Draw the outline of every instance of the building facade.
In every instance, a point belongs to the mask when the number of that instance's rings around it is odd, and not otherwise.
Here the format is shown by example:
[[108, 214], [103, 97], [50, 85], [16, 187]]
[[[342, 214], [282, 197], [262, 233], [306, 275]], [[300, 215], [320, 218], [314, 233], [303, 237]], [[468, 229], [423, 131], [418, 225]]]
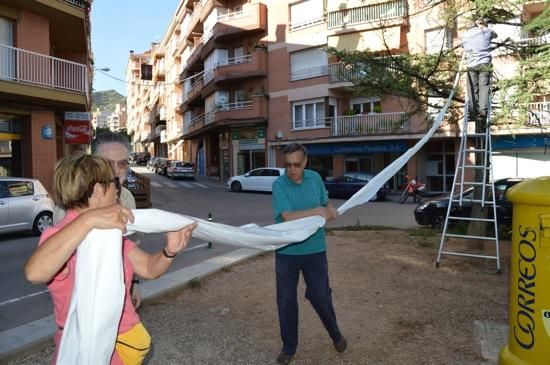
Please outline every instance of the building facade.
[[[79, 118], [78, 112], [87, 112], [90, 106], [91, 74], [90, 25], [89, 21], [90, 1], [78, 0], [55, 0], [31, 1], [1, 0], [0, 8], [0, 175], [21, 176], [38, 178], [50, 190], [53, 177], [53, 171], [56, 161], [65, 154], [81, 149], [85, 145], [65, 143], [64, 134], [65, 113], [70, 112], [71, 118]], [[87, 133], [91, 132], [89, 127], [78, 130]]]
[[[459, 46], [461, 33], [466, 29], [466, 19], [459, 18], [451, 24], [442, 24], [442, 4], [401, 0], [366, 2], [362, 1], [310, 0], [244, 1], [202, 0], [197, 2], [182, 0], [162, 42], [150, 49], [139, 67], [132, 64], [134, 56], [130, 56], [129, 69], [141, 71], [144, 64], [151, 68], [151, 79], [132, 86], [134, 99], [128, 103], [140, 108], [134, 120], [143, 122], [135, 127], [134, 142], [146, 147], [152, 154], [194, 162], [199, 174], [217, 177], [222, 180], [261, 166], [281, 166], [283, 147], [293, 141], [305, 144], [310, 153], [309, 166], [328, 179], [349, 171], [379, 172], [418, 141], [428, 129], [433, 110], [411, 114], [406, 112], [410, 100], [371, 93], [369, 97], [355, 94], [350, 88], [355, 71], [327, 52], [327, 47], [350, 51], [390, 51], [394, 54], [415, 53], [435, 53]], [[446, 124], [389, 184], [393, 189], [401, 185], [405, 174], [424, 180], [431, 191], [450, 191], [454, 175], [460, 127]], [[548, 159], [539, 155], [548, 143], [541, 138], [549, 126], [549, 102], [542, 95], [540, 102], [532, 104], [533, 115], [541, 115], [543, 127], [533, 128], [531, 122], [508, 129], [500, 127], [495, 130], [495, 176], [525, 175], [524, 171], [508, 170], [510, 158], [519, 159], [517, 149], [524, 148], [538, 167], [547, 167]], [[513, 62], [507, 54], [496, 54], [494, 58], [495, 75], [508, 78], [514, 71]], [[533, 1], [518, 10], [519, 24], [543, 12], [545, 2]], [[520, 26], [502, 26], [497, 30], [502, 40], [512, 34], [519, 43], [530, 36], [519, 32]], [[528, 139], [506, 152], [506, 139], [519, 134]]]

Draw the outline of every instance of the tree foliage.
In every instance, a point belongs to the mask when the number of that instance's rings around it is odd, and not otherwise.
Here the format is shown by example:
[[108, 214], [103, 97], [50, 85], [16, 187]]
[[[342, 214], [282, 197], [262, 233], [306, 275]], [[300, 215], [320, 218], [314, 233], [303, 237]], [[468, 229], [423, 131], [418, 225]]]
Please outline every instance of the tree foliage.
[[[434, 7], [439, 7], [441, 26], [454, 31], [460, 18], [463, 24], [465, 18], [471, 21], [480, 17], [488, 18], [490, 24], [520, 25], [524, 34], [528, 33], [535, 39], [529, 42], [507, 39], [496, 46], [495, 53], [509, 58], [511, 62], [517, 62], [517, 72], [511, 77], [499, 78], [497, 74], [493, 83], [495, 113], [494, 123], [504, 119], [508, 123], [512, 119], [521, 124], [528, 115], [527, 103], [535, 101], [542, 95], [550, 95], [550, 45], [536, 40], [550, 33], [550, 9], [547, 5], [541, 15], [531, 19], [524, 19], [523, 25], [516, 20], [521, 17], [523, 6], [530, 0], [476, 0], [466, 1], [450, 0], [433, 3], [424, 8], [417, 6], [416, 13], [408, 16], [418, 16]], [[430, 108], [437, 108], [441, 105], [431, 103], [432, 98], [447, 98], [451, 90], [453, 79], [457, 72], [462, 52], [460, 45], [450, 49], [442, 49], [436, 54], [396, 52], [387, 47], [382, 51], [363, 50], [350, 52], [329, 48], [328, 52], [334, 55], [352, 71], [348, 73], [348, 80], [354, 84], [351, 90], [355, 95], [370, 96], [398, 96], [408, 99], [407, 111], [412, 114]], [[464, 104], [464, 89], [453, 97], [456, 102], [451, 105], [450, 115], [457, 117]]]

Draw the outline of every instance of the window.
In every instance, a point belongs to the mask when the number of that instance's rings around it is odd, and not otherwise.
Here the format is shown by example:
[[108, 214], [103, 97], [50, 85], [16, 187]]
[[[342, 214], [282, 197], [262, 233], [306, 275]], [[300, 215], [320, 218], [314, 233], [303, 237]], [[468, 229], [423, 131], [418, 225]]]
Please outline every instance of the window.
[[[0, 47], [0, 78], [15, 78], [15, 54], [13, 50], [8, 48]], [[0, 45], [14, 46], [13, 31], [13, 22], [8, 19], [0, 17]]]
[[452, 39], [450, 30], [445, 28], [434, 28], [436, 29], [426, 30], [425, 33], [425, 48], [427, 53], [431, 54], [435, 54], [448, 49], [452, 48]]
[[292, 108], [292, 128], [295, 129], [320, 128], [325, 127], [325, 104], [323, 99], [317, 99], [315, 100], [294, 102]]
[[34, 194], [34, 190], [32, 182], [20, 181], [15, 181], [11, 182], [8, 182], [7, 185], [8, 192], [10, 197], [16, 197], [28, 195], [32, 195]]
[[323, 15], [323, 0], [306, 0], [301, 2], [290, 5], [290, 18], [289, 27], [290, 31], [292, 31], [300, 29], [324, 22]]
[[291, 70], [291, 81], [320, 76], [328, 74], [328, 57], [326, 52], [320, 48], [313, 48], [305, 50], [294, 52], [290, 54]]
[[382, 113], [381, 101], [379, 99], [369, 98], [355, 98], [350, 101], [351, 107], [355, 114], [361, 114]]

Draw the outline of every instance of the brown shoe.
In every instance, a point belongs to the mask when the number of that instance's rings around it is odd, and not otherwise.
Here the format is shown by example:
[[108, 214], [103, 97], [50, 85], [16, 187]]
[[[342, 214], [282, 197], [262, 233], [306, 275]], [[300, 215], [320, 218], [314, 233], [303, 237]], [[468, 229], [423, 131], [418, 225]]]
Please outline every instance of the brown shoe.
[[343, 337], [338, 341], [334, 342], [334, 346], [337, 352], [341, 353], [345, 351], [347, 347], [347, 342], [345, 338], [345, 337], [341, 336]]
[[292, 361], [293, 355], [289, 355], [283, 352], [281, 352], [277, 357], [277, 364], [286, 365], [287, 365]]

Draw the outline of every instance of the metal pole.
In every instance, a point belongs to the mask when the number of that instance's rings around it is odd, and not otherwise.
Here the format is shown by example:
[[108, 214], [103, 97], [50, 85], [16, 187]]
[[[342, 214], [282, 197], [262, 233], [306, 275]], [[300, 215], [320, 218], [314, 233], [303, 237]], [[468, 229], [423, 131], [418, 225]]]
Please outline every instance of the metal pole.
[[[208, 221], [211, 222], [213, 221], [212, 216], [212, 214], [210, 213], [208, 213]], [[212, 242], [208, 242], [207, 249], [211, 249], [213, 248], [212, 246]]]

